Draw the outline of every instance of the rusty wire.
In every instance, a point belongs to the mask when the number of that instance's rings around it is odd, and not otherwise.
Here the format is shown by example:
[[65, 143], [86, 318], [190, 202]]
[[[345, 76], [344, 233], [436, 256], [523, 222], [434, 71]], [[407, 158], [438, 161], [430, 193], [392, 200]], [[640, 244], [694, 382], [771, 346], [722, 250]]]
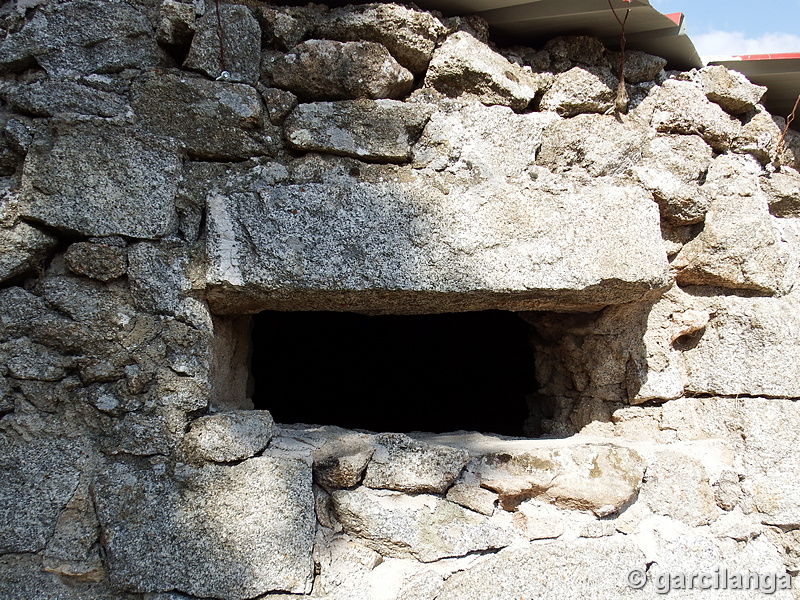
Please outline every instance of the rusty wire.
[[215, 0], [216, 15], [217, 23], [217, 35], [219, 42], [219, 60], [222, 73], [220, 77], [224, 77], [228, 70], [226, 64], [224, 52], [225, 42], [221, 16], [219, 0]]
[[800, 95], [798, 95], [792, 110], [786, 119], [784, 127], [776, 146], [773, 162], [779, 168], [781, 156], [785, 147], [785, 139], [791, 124], [795, 120], [797, 108], [800, 103]]
[[[617, 97], [615, 103], [615, 107], [618, 112], [627, 112], [628, 98], [624, 79], [625, 57], [626, 39], [625, 26], [631, 10], [627, 8], [624, 18], [621, 19], [614, 8], [611, 0], [607, 0], [610, 8], [621, 29], [620, 46], [619, 76], [617, 92]], [[630, 0], [623, 0], [626, 2], [630, 2]]]

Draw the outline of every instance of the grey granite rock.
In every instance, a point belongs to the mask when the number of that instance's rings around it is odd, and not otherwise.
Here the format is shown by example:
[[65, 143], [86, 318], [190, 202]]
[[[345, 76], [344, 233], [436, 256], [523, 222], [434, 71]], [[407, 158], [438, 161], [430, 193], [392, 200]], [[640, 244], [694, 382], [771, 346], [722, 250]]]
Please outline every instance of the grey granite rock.
[[347, 533], [362, 540], [364, 544], [387, 556], [403, 558], [412, 556], [423, 562], [431, 562], [448, 557], [456, 557], [483, 550], [501, 548], [521, 539], [520, 533], [513, 528], [511, 517], [506, 512], [490, 518], [432, 495], [422, 494], [413, 496], [385, 490], [376, 490], [360, 487], [353, 490], [338, 490], [331, 494], [336, 517]]
[[578, 597], [599, 600], [610, 598], [641, 598], [642, 591], [628, 587], [626, 576], [633, 569], [646, 570], [645, 555], [629, 537], [617, 536], [598, 539], [582, 539], [571, 542], [556, 541], [506, 549], [449, 578], [438, 598], [442, 600], [469, 598], [477, 600], [496, 600], [501, 589], [505, 598], [557, 598]]
[[[692, 297], [694, 305], [714, 315], [695, 347], [688, 349], [683, 353], [688, 370], [687, 391], [693, 393], [738, 396], [766, 396], [792, 398], [800, 397], [800, 372], [791, 357], [796, 352], [797, 340], [793, 333], [798, 327], [796, 293], [782, 298]], [[763, 365], [771, 365], [768, 370]]]
[[327, 442], [318, 450], [314, 454], [314, 477], [316, 482], [328, 490], [332, 490], [352, 487], [360, 483], [368, 464], [374, 453], [375, 447], [370, 437], [362, 434], [350, 434]]
[[542, 444], [528, 446], [515, 450], [513, 446], [504, 451], [490, 453], [481, 457], [475, 469], [482, 486], [498, 493], [503, 506], [509, 511], [526, 499], [533, 498], [552, 503], [559, 507], [576, 510], [588, 510], [601, 517], [615, 512], [634, 498], [641, 484], [646, 464], [640, 455], [630, 449], [613, 445], [577, 444], [565, 445], [549, 445]]
[[700, 86], [694, 82], [669, 79], [661, 86], [653, 89], [645, 100], [631, 114], [644, 119], [659, 132], [689, 135], [700, 135], [716, 152], [726, 152], [730, 147], [732, 142], [739, 132], [741, 125], [737, 119], [723, 111], [720, 106], [708, 100]]
[[156, 135], [173, 137], [193, 156], [201, 159], [222, 160], [238, 160], [255, 156], [276, 154], [281, 145], [280, 130], [268, 122], [260, 95], [252, 87], [237, 83], [215, 82], [183, 74], [151, 71], [138, 78], [132, 86], [132, 103], [140, 125]]
[[800, 173], [789, 167], [785, 167], [779, 172], [772, 173], [765, 177], [759, 178], [759, 183], [762, 190], [766, 194], [771, 214], [777, 217], [800, 217]]
[[153, 592], [179, 591], [197, 597], [221, 597], [239, 600], [277, 591], [300, 593], [309, 592], [313, 569], [311, 554], [314, 531], [313, 501], [310, 466], [293, 458], [265, 456], [251, 459], [232, 467], [209, 465], [199, 469], [178, 465], [167, 473], [164, 464], [111, 463], [99, 474], [96, 486], [96, 503], [108, 554], [109, 576], [114, 584], [130, 590]]
[[106, 582], [98, 583], [83, 583], [71, 581], [66, 582], [58, 574], [47, 572], [41, 558], [32, 554], [8, 554], [0, 557], [0, 587], [3, 591], [5, 600], [139, 600], [140, 596], [113, 590]]
[[65, 260], [69, 269], [77, 274], [87, 276], [105, 282], [120, 277], [126, 273], [127, 267], [127, 253], [123, 243], [122, 247], [101, 242], [92, 243], [82, 242], [72, 244], [65, 254]]
[[584, 65], [608, 66], [606, 58], [606, 49], [598, 39], [590, 36], [558, 36], [547, 41], [542, 49], [550, 56], [551, 67], [559, 73], [571, 69], [576, 63]]
[[[49, 251], [56, 245], [57, 241], [53, 236], [27, 223], [19, 221], [10, 226], [0, 226], [0, 281], [5, 281], [11, 278], [41, 266]], [[0, 211], [3, 210], [4, 200], [0, 198]]]
[[0, 553], [32, 553], [44, 550], [54, 531], [59, 516], [77, 488], [82, 469], [86, 467], [89, 456], [87, 440], [78, 436], [57, 436], [53, 433], [58, 430], [57, 417], [42, 418], [37, 415], [10, 414], [4, 417], [0, 423], [0, 469], [4, 483], [0, 490]]
[[714, 65], [698, 70], [697, 77], [702, 86], [704, 92], [710, 100], [720, 105], [726, 112], [736, 115], [741, 114], [753, 109], [761, 100], [767, 90], [765, 86], [753, 85], [746, 77], [740, 73], [720, 65]]
[[47, 139], [40, 139], [32, 146], [25, 163], [20, 203], [20, 215], [56, 228], [93, 236], [116, 235], [143, 238], [159, 238], [171, 232], [176, 220], [174, 197], [177, 190], [177, 177], [181, 164], [176, 147], [167, 140], [136, 129], [110, 126], [80, 125], [53, 132]]
[[405, 103], [392, 100], [356, 100], [350, 101], [303, 104], [298, 106], [285, 121], [285, 136], [290, 145], [297, 150], [326, 152], [370, 161], [389, 162], [403, 162], [410, 158], [412, 144], [419, 136], [433, 109], [423, 104]]
[[39, 117], [68, 114], [93, 115], [106, 118], [121, 115], [130, 109], [123, 97], [117, 94], [96, 89], [76, 82], [60, 80], [44, 80], [39, 82], [27, 84], [23, 86], [15, 86], [0, 93], [4, 100], [17, 111]]
[[164, 0], [159, 8], [158, 24], [156, 32], [156, 38], [160, 43], [177, 46], [190, 45], [196, 30], [196, 16], [194, 4], [172, 0]]
[[282, 124], [286, 116], [297, 106], [298, 102], [297, 97], [290, 92], [283, 90], [263, 86], [259, 83], [258, 90], [265, 102], [267, 113], [271, 123], [278, 125]]
[[754, 169], [748, 170], [747, 163], [732, 157], [719, 157], [711, 168], [704, 189], [708, 190], [712, 198], [707, 212], [703, 231], [683, 248], [672, 265], [678, 270], [677, 279], [681, 285], [710, 285], [733, 289], [752, 290], [764, 293], [781, 295], [789, 292], [795, 283], [800, 259], [795, 248], [786, 240], [774, 217], [769, 214], [767, 199], [758, 192], [758, 180]]
[[371, 488], [398, 490], [410, 493], [445, 493], [455, 480], [465, 466], [469, 457], [467, 451], [437, 445], [418, 442], [403, 434], [395, 433], [384, 433], [375, 437], [375, 451], [367, 467], [363, 484]]
[[699, 135], [661, 134], [650, 140], [643, 150], [643, 156], [646, 166], [661, 169], [670, 173], [681, 182], [698, 184], [704, 181], [713, 157], [713, 151]]
[[605, 113], [613, 109], [617, 86], [617, 81], [608, 67], [594, 66], [577, 66], [556, 76], [555, 81], [544, 94], [540, 103], [540, 110], [547, 111], [554, 111], [563, 117], [570, 117], [583, 113]]
[[6, 37], [0, 46], [0, 70], [20, 71], [38, 64], [52, 77], [68, 76], [77, 74], [117, 72], [126, 68], [142, 68], [165, 64], [166, 56], [152, 37], [152, 27], [145, 14], [129, 3], [118, 0], [79, 0], [75, 2], [51, 4], [35, 12], [22, 29]]
[[459, 505], [479, 513], [490, 516], [494, 513], [496, 503], [498, 499], [498, 495], [494, 492], [474, 485], [460, 484], [457, 483], [448, 490], [446, 495], [446, 499]]
[[[624, 71], [624, 77], [627, 82], [633, 84], [654, 81], [667, 64], [667, 60], [661, 57], [652, 55], [641, 51], [633, 50], [626, 50], [625, 54]], [[608, 59], [615, 73], [618, 73], [622, 56], [620, 52], [612, 52], [608, 54]]]
[[317, 25], [316, 32], [322, 38], [343, 41], [369, 41], [379, 43], [386, 47], [399, 63], [414, 73], [421, 73], [425, 71], [440, 37], [446, 33], [446, 29], [439, 20], [429, 13], [395, 4], [366, 4], [333, 9], [324, 16]]
[[720, 512], [715, 504], [713, 491], [709, 482], [708, 475], [702, 463], [689, 455], [676, 451], [666, 450], [655, 453], [649, 462], [644, 483], [639, 494], [638, 501], [647, 505], [654, 514], [665, 515], [694, 527], [708, 524], [718, 518]]
[[[647, 291], [667, 284], [666, 257], [661, 246], [657, 206], [642, 188], [596, 181], [570, 180], [563, 188], [548, 177], [510, 182], [496, 181], [471, 185], [469, 172], [449, 188], [435, 185], [432, 174], [393, 167], [350, 167], [341, 175], [327, 167], [326, 183], [261, 185], [258, 192], [244, 192], [238, 177], [231, 178], [229, 191], [216, 187], [207, 193], [210, 267], [208, 274], [210, 300], [217, 312], [278, 308], [345, 307], [384, 311], [461, 310], [486, 306], [497, 308], [592, 305], [634, 301]], [[250, 186], [265, 180], [267, 172], [253, 173]], [[245, 249], [245, 227], [256, 251]], [[279, 290], [292, 288], [291, 298]], [[353, 177], [363, 170], [368, 177]], [[388, 299], [384, 290], [395, 290]]]
[[650, 130], [634, 122], [620, 126], [613, 115], [583, 114], [573, 118], [556, 121], [547, 127], [543, 132], [541, 148], [535, 162], [555, 172], [564, 172], [573, 169], [583, 169], [593, 177], [623, 174], [642, 160], [642, 152], [652, 135]]
[[220, 4], [220, 29], [216, 10], [213, 6], [195, 24], [196, 29], [188, 56], [182, 65], [186, 69], [197, 71], [213, 79], [220, 78], [223, 70], [228, 72], [227, 81], [248, 83], [253, 86], [258, 81], [260, 73], [261, 30], [258, 22], [246, 6], [238, 4]]
[[397, 99], [402, 97], [411, 91], [413, 84], [413, 76], [408, 70], [399, 65], [384, 46], [373, 42], [342, 42], [327, 40], [309, 40], [294, 47], [287, 54], [278, 56], [271, 64], [271, 78], [274, 86], [288, 90], [307, 100], [338, 100], [364, 98], [376, 99], [383, 98]]
[[451, 97], [458, 97], [467, 94], [488, 105], [504, 105], [520, 111], [527, 107], [540, 89], [540, 80], [530, 70], [526, 70], [512, 63], [466, 32], [458, 32], [449, 36], [436, 50], [428, 68], [423, 85]]
[[520, 114], [505, 106], [487, 106], [475, 101], [465, 103], [457, 102], [439, 103], [413, 148], [413, 166], [419, 168], [424, 167], [438, 172], [465, 173], [474, 181], [503, 180], [523, 180], [536, 176], [535, 168], [536, 154], [541, 145], [544, 129], [560, 119], [555, 114], [535, 112]]
[[251, 7], [261, 27], [262, 33], [262, 44], [264, 48], [276, 49], [280, 51], [286, 51], [312, 37], [317, 22], [322, 19], [329, 9], [326, 5], [312, 3], [300, 6], [273, 6], [260, 3]]
[[244, 411], [218, 413], [202, 417], [193, 421], [182, 443], [182, 449], [189, 458], [222, 463], [240, 461], [254, 456], [266, 448], [272, 436], [274, 422], [268, 411]]
[[792, 165], [793, 157], [791, 151], [778, 158], [778, 143], [783, 131], [782, 119], [772, 116], [759, 106], [755, 110], [743, 115], [743, 125], [731, 144], [731, 150], [736, 153], [753, 155], [760, 163], [765, 165], [776, 160], [788, 165]]

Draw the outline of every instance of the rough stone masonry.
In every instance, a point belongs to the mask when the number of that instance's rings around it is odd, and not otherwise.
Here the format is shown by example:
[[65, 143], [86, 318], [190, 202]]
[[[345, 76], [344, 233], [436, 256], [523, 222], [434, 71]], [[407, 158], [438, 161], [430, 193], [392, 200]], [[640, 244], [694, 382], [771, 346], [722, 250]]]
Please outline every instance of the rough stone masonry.
[[[800, 236], [800, 136], [790, 131], [783, 152], [775, 156], [784, 121], [759, 105], [765, 90], [720, 66], [685, 72], [663, 71], [667, 61], [632, 50], [625, 59], [628, 112], [614, 112], [620, 55], [590, 37], [560, 37], [540, 47], [497, 48], [480, 19], [435, 14], [396, 4], [278, 6], [257, 0], [187, 0], [15, 0], [0, 9], [0, 596], [8, 600], [383, 599], [652, 598], [658, 573], [714, 572], [797, 575], [800, 570]], [[409, 314], [501, 309], [518, 313], [531, 326], [538, 382], [528, 430], [545, 432], [540, 439], [506, 438], [482, 431], [441, 434], [349, 431], [331, 426], [275, 424], [268, 411], [254, 411], [247, 397], [248, 315], [267, 309]], [[631, 569], [647, 570], [650, 584], [637, 591], [626, 582]], [[714, 598], [761, 597], [762, 591], [714, 591]], [[797, 589], [779, 589], [775, 598], [800, 598]], [[486, 411], [504, 410], [487, 397]]]

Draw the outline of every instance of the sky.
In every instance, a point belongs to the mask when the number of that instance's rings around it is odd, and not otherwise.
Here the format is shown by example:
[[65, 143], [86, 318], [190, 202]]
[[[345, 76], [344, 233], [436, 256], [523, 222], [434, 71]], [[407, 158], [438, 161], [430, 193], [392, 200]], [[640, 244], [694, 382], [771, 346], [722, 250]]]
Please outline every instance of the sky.
[[755, 1], [733, 0], [650, 0], [650, 4], [662, 13], [684, 12], [687, 33], [701, 56], [757, 54], [800, 52], [800, 0], [765, 0]]

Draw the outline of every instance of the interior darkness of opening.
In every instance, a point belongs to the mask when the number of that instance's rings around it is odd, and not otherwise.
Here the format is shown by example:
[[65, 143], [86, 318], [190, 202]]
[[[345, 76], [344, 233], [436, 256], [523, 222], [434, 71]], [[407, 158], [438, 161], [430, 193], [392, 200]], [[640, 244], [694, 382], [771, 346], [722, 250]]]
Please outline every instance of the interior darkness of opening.
[[413, 316], [369, 316], [347, 313], [319, 312], [266, 312], [254, 316], [252, 371], [255, 385], [253, 395], [255, 409], [268, 409], [277, 422], [330, 425], [381, 432], [423, 431], [440, 433], [459, 429], [519, 436], [528, 413], [525, 395], [536, 391], [533, 351], [528, 340], [528, 325], [514, 313], [499, 311]]

